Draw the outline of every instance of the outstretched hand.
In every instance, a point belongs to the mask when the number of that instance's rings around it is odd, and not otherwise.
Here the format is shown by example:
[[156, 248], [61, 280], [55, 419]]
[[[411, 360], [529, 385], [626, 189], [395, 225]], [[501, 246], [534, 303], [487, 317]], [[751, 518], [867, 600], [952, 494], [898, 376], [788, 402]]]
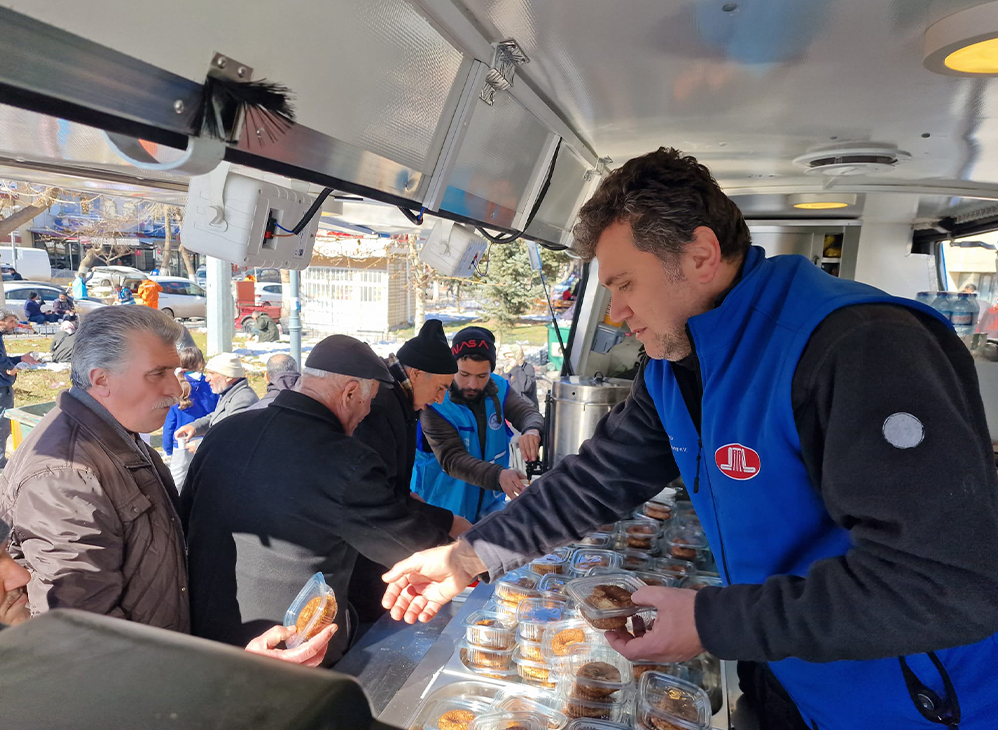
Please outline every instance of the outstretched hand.
[[475, 580], [475, 576], [487, 570], [468, 542], [460, 541], [451, 544], [422, 551], [395, 565], [382, 579], [388, 584], [382, 604], [384, 608], [389, 609], [393, 620], [402, 620], [413, 625], [417, 620], [424, 623], [430, 621], [444, 605], [458, 595]]

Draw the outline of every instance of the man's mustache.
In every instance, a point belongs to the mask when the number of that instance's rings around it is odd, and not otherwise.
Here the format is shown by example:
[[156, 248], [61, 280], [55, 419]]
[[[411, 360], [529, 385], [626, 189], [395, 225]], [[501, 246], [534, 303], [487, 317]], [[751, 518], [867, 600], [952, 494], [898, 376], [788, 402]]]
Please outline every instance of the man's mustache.
[[154, 410], [171, 407], [175, 405], [179, 405], [181, 399], [174, 397], [160, 400], [154, 407], [153, 411]]

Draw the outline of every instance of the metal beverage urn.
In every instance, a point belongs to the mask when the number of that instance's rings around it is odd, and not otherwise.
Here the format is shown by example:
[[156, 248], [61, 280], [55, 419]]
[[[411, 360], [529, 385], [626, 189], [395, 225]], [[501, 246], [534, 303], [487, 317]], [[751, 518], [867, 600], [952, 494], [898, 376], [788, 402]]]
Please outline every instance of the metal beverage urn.
[[631, 389], [632, 381], [618, 378], [606, 378], [598, 373], [594, 377], [564, 376], [553, 384], [549, 403], [550, 415], [547, 438], [548, 450], [548, 468], [557, 465], [566, 455], [577, 454], [583, 442], [592, 436], [599, 421], [617, 404], [625, 400]]

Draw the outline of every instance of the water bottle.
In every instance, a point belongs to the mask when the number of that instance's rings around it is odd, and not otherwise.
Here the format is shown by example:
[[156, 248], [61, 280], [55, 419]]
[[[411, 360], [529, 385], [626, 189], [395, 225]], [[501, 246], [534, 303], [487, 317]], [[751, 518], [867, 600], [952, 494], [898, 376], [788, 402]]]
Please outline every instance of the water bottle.
[[965, 336], [974, 334], [976, 315], [978, 311], [977, 305], [970, 298], [970, 293], [962, 292], [957, 295], [956, 300], [951, 306], [951, 314], [950, 319], [958, 335]]
[[931, 302], [931, 306], [948, 320], [952, 322], [952, 313], [953, 303], [948, 292], [942, 291], [937, 294], [935, 299]]
[[934, 292], [925, 291], [921, 292], [918, 292], [916, 296], [916, 301], [920, 303], [924, 304], [928, 306], [932, 306], [932, 301], [935, 299], [936, 295]]

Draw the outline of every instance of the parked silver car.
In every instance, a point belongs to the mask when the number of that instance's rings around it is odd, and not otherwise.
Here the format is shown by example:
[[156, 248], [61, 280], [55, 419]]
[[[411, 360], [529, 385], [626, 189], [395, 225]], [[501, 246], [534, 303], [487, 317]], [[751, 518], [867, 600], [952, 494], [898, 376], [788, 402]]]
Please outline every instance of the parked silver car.
[[[4, 285], [5, 293], [5, 306], [7, 310], [17, 315], [20, 320], [25, 320], [24, 306], [30, 292], [36, 292], [42, 301], [42, 312], [51, 312], [51, 305], [58, 297], [60, 293], [66, 293], [66, 290], [44, 282], [22, 281], [5, 281]], [[77, 313], [81, 318], [90, 312], [106, 305], [98, 300], [90, 298], [74, 302]]]

